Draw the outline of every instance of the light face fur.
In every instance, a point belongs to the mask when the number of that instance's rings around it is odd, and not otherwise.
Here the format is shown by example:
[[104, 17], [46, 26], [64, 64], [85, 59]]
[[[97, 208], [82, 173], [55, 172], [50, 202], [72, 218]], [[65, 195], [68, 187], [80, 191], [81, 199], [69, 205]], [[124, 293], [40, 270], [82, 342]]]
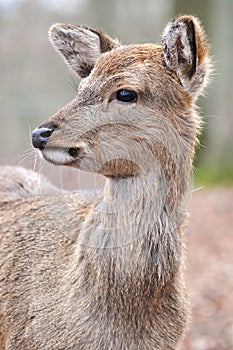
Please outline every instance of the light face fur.
[[1, 228], [1, 275], [0, 348], [5, 350], [86, 349], [139, 350], [150, 349], [167, 350], [176, 348], [185, 331], [189, 312], [189, 304], [183, 278], [183, 223], [185, 214], [184, 205], [200, 121], [195, 109], [195, 101], [207, 82], [210, 66], [205, 35], [197, 19], [190, 16], [183, 16], [175, 19], [166, 26], [162, 35], [162, 45], [150, 44], [124, 46], [100, 31], [86, 27], [58, 24], [51, 27], [49, 34], [51, 42], [69, 66], [82, 78], [77, 97], [53, 116], [49, 121], [33, 131], [32, 138], [33, 145], [39, 149], [45, 159], [57, 165], [67, 165], [104, 175], [107, 180], [103, 192], [90, 194], [73, 192], [62, 193], [34, 173], [21, 168], [4, 167], [0, 172]]

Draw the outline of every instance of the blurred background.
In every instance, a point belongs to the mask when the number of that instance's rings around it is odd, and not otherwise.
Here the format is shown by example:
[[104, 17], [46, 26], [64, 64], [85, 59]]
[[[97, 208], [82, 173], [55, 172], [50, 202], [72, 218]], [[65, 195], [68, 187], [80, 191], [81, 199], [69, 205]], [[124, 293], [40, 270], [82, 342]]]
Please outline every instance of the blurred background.
[[[151, 42], [159, 42], [162, 29], [171, 17], [183, 13], [197, 15], [201, 20], [206, 30], [210, 42], [215, 63], [215, 71], [211, 84], [206, 91], [207, 98], [201, 97], [198, 102], [204, 122], [204, 127], [201, 137], [201, 144], [197, 151], [194, 172], [194, 187], [205, 186], [205, 190], [194, 193], [190, 208], [192, 215], [188, 240], [187, 278], [191, 292], [193, 308], [193, 319], [188, 333], [180, 349], [207, 350], [233, 349], [233, 332], [232, 323], [233, 303], [231, 298], [232, 292], [232, 264], [230, 260], [233, 250], [231, 237], [233, 222], [232, 206], [233, 198], [233, 85], [233, 0], [227, 0], [142, 0], [4, 0], [0, 0], [0, 120], [2, 133], [0, 140], [0, 164], [18, 164], [33, 168], [38, 166], [35, 162], [35, 154], [31, 146], [30, 135], [32, 130], [47, 119], [76, 95], [77, 78], [73, 76], [48, 42], [47, 32], [50, 25], [57, 22], [63, 22], [75, 24], [86, 24], [102, 29], [114, 37], [118, 37], [122, 43]], [[91, 187], [101, 185], [101, 179], [92, 179], [90, 174], [78, 175], [78, 181], [70, 170], [64, 175], [67, 180], [63, 181], [58, 169], [44, 163], [43, 170], [55, 183], [60, 183], [67, 188], [74, 188], [78, 186]]]

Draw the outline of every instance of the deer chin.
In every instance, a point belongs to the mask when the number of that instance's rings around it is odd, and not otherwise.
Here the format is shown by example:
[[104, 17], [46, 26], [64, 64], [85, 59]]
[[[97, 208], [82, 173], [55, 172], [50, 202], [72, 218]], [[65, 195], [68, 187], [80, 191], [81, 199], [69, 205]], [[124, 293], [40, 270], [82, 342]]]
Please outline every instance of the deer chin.
[[137, 164], [130, 160], [126, 159], [121, 159], [117, 158], [119, 159], [114, 159], [110, 161], [108, 161], [102, 165], [98, 172], [106, 177], [119, 178], [125, 178], [129, 177], [138, 176], [140, 173], [140, 168]]

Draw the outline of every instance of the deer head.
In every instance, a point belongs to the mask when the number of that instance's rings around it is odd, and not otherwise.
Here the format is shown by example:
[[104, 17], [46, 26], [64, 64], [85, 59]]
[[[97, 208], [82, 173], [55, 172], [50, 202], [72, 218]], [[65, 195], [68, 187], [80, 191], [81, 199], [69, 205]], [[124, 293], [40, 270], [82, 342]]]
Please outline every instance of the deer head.
[[162, 45], [152, 44], [140, 44], [125, 46], [102, 32], [88, 27], [56, 24], [51, 27], [49, 33], [50, 40], [58, 53], [63, 57], [69, 68], [82, 78], [78, 90], [77, 97], [51, 117], [49, 121], [33, 131], [32, 138], [33, 145], [40, 150], [45, 159], [55, 164], [71, 166], [103, 174], [108, 177], [126, 177], [146, 174], [154, 168], [162, 167], [165, 178], [173, 178], [182, 183], [191, 163], [194, 145], [199, 126], [199, 119], [195, 111], [194, 102], [206, 84], [210, 67], [208, 55], [209, 48], [205, 36], [197, 19], [191, 16], [182, 16], [171, 21], [165, 28], [162, 35]]

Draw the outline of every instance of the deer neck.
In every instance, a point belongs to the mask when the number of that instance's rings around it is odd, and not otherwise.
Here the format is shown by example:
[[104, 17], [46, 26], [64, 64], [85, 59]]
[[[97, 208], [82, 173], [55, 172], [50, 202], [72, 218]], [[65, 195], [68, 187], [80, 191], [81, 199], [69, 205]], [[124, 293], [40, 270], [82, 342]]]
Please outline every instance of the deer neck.
[[[144, 176], [139, 176], [124, 178], [108, 178], [102, 195], [95, 203], [88, 217], [82, 228], [80, 237], [81, 243], [89, 247], [96, 248], [118, 248], [126, 246], [130, 244], [138, 246], [138, 254], [142, 248], [143, 242], [150, 241], [156, 245], [159, 240], [168, 240], [172, 237], [169, 244], [173, 244], [173, 239], [176, 235], [176, 231], [179, 224], [180, 217], [178, 207], [175, 205], [172, 209], [166, 204], [167, 194], [167, 186], [158, 179], [158, 175], [151, 172]], [[164, 248], [169, 250], [169, 247]]]
[[167, 195], [152, 173], [144, 177], [135, 177], [123, 179], [107, 179], [103, 194], [96, 202], [91, 212], [87, 221], [83, 226], [79, 238], [81, 241], [83, 249], [81, 255], [88, 254], [87, 265], [93, 263], [101, 268], [101, 272], [98, 276], [107, 274], [112, 275], [121, 283], [122, 277], [127, 275], [131, 281], [139, 285], [144, 284], [150, 276], [156, 276], [152, 279], [163, 285], [176, 274], [180, 267], [182, 259], [182, 244], [180, 236], [177, 232], [180, 218], [177, 217], [177, 210], [169, 214], [167, 210], [165, 200]]

